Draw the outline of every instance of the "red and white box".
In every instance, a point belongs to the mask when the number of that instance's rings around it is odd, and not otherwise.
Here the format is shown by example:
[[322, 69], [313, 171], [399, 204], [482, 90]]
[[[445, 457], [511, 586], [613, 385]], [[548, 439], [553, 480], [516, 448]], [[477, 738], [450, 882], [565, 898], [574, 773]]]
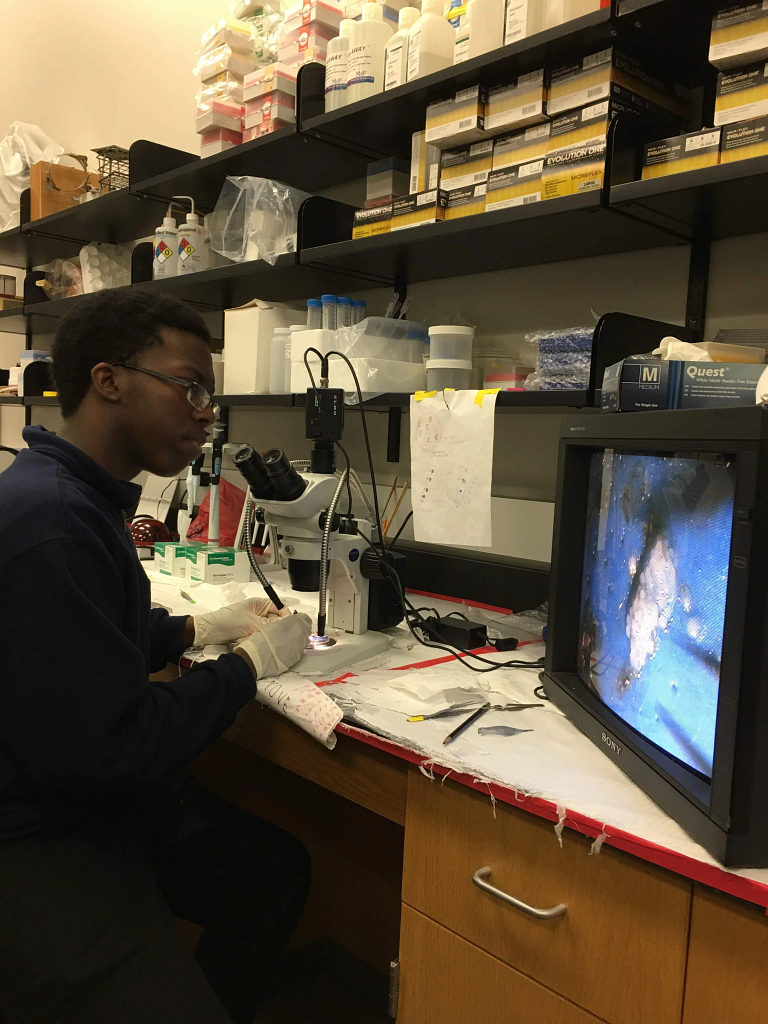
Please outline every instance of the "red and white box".
[[285, 11], [283, 32], [291, 32], [297, 28], [318, 25], [333, 30], [333, 36], [338, 35], [340, 24], [344, 14], [340, 6], [336, 4], [323, 2], [319, 0], [307, 0], [292, 6]]
[[312, 61], [319, 62], [325, 64], [327, 56], [327, 50], [328, 40], [313, 34], [302, 33], [300, 37], [285, 46], [281, 44], [279, 50], [279, 55], [281, 62], [293, 67]]
[[280, 119], [272, 119], [252, 128], [245, 130], [243, 134], [243, 141], [246, 142], [255, 140], [280, 129], [293, 124], [293, 122], [287, 122]]
[[271, 92], [279, 92], [284, 95], [295, 97], [297, 76], [295, 69], [280, 63], [274, 63], [246, 76], [243, 85], [243, 98], [246, 103]]
[[201, 135], [201, 155], [203, 157], [223, 152], [241, 144], [244, 140], [243, 132], [235, 131], [225, 128], [217, 128]]
[[249, 129], [276, 118], [288, 123], [295, 122], [295, 101], [293, 97], [286, 97], [282, 94], [277, 92], [268, 94], [256, 100], [251, 101], [246, 105], [244, 123], [245, 129]]
[[243, 128], [242, 120], [244, 113], [244, 107], [220, 100], [213, 100], [197, 107], [196, 115], [196, 130], [198, 134], [204, 134], [219, 129], [228, 129], [235, 132], [241, 132]]

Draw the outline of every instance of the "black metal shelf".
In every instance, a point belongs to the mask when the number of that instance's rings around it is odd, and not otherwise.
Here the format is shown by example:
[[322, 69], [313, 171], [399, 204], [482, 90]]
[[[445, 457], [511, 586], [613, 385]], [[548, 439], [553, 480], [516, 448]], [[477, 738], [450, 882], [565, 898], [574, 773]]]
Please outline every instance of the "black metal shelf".
[[24, 307], [21, 305], [18, 307], [0, 311], [0, 333], [15, 333], [24, 334], [26, 331], [26, 321], [24, 313]]
[[658, 247], [679, 242], [665, 229], [643, 221], [622, 217], [605, 205], [602, 191], [595, 191], [501, 211], [486, 213], [442, 223], [406, 229], [381, 235], [302, 250], [300, 256], [303, 263], [365, 275], [374, 283], [389, 284], [402, 274], [410, 282], [440, 279]]
[[299, 132], [295, 126], [289, 126], [216, 155], [197, 160], [181, 168], [161, 174], [137, 183], [136, 190], [143, 196], [160, 198], [166, 204], [173, 195], [193, 195], [201, 211], [208, 212], [213, 209], [227, 176], [252, 175], [279, 180], [304, 191], [314, 192], [342, 182], [366, 176], [367, 159], [359, 154]]
[[[589, 392], [585, 389], [562, 391], [526, 391], [500, 392], [497, 397], [496, 406], [499, 411], [513, 411], [517, 409], [556, 408], [584, 408], [588, 405]], [[287, 408], [304, 409], [306, 405], [306, 393], [298, 393], [290, 395], [228, 395], [216, 396], [215, 400], [219, 405], [234, 408]], [[364, 402], [365, 411], [387, 410], [394, 407], [409, 408], [411, 395], [407, 393], [386, 393]], [[358, 410], [360, 405], [345, 406], [347, 412]]]
[[58, 398], [53, 396], [25, 396], [22, 400], [24, 406], [58, 406], [59, 404]]
[[19, 406], [23, 405], [23, 398], [14, 395], [0, 394], [0, 405], [15, 405]]
[[[642, 0], [642, 12], [635, 6], [626, 9], [632, 18], [614, 15], [614, 4], [621, 12], [626, 2], [616, 1], [598, 11], [388, 91], [328, 113], [324, 112], [322, 90], [311, 92], [316, 83], [307, 77], [300, 128], [302, 133], [365, 153], [374, 158], [393, 156], [410, 159], [412, 133], [424, 130], [424, 117], [427, 104], [479, 83], [488, 86], [507, 83], [517, 75], [540, 69], [561, 66], [615, 43], [630, 39], [649, 49], [657, 59], [670, 61], [686, 84], [701, 84], [706, 73], [706, 57], [711, 17], [698, 0]], [[701, 60], [687, 61], [686, 53], [702, 54]]]
[[653, 179], [612, 186], [610, 193], [610, 206], [615, 210], [678, 235], [681, 241], [691, 240], [699, 231], [714, 240], [768, 231], [768, 157], [753, 158]]

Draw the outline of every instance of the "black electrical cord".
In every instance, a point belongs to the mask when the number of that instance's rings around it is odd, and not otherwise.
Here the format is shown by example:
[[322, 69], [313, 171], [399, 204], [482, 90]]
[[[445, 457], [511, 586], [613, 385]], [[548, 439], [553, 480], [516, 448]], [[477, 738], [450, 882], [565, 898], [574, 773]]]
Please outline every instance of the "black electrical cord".
[[350, 371], [355, 383], [361, 416], [372, 487], [375, 516], [375, 523], [378, 534], [378, 543], [383, 546], [383, 532], [379, 506], [374, 466], [360, 384], [355, 370], [351, 362], [344, 353], [333, 350], [327, 354], [338, 356], [344, 360]]
[[[411, 634], [418, 643], [429, 648], [442, 651], [452, 656], [461, 664], [472, 671], [479, 673], [487, 673], [503, 668], [518, 668], [541, 669], [541, 659], [537, 662], [526, 662], [520, 661], [497, 663], [455, 645], [451, 647], [428, 641], [418, 635], [406, 611], [405, 620]], [[375, 553], [382, 569], [400, 597], [404, 610], [407, 608], [416, 619], [419, 627], [423, 629], [430, 629], [439, 635], [439, 630], [424, 620], [420, 615], [421, 610], [436, 611], [432, 609], [416, 609], [406, 597], [399, 577], [393, 568], [358, 528], [358, 534]], [[491, 666], [487, 668], [481, 668], [469, 662], [466, 658], [472, 658]]]
[[[346, 485], [348, 504], [346, 518], [351, 518], [352, 514], [352, 493], [350, 480], [351, 472], [351, 464], [349, 456], [346, 450], [340, 441], [334, 439], [334, 443], [340, 450], [344, 456], [347, 468]], [[311, 370], [309, 366], [307, 357], [309, 352], [313, 352], [323, 360], [323, 358], [319, 351], [313, 347], [311, 347], [305, 350], [303, 360], [311, 382], [313, 391], [318, 395], [318, 390]], [[318, 397], [318, 405], [324, 422], [329, 434], [332, 433], [331, 427], [328, 421], [321, 403]], [[328, 370], [326, 366], [321, 365], [321, 373], [327, 377]], [[327, 364], [327, 358], [324, 362]]]

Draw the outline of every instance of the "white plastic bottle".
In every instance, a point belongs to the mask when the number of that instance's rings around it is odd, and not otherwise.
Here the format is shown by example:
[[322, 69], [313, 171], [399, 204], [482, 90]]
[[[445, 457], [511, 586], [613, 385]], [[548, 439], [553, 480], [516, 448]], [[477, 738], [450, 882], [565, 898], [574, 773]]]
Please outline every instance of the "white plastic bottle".
[[287, 348], [289, 353], [288, 358], [290, 362], [291, 331], [289, 327], [279, 327], [274, 329], [273, 337], [271, 341], [269, 390], [269, 394], [286, 394], [286, 376], [285, 365]]
[[339, 35], [328, 42], [326, 62], [325, 83], [325, 112], [338, 109], [346, 104], [347, 100], [346, 93], [347, 87], [348, 65], [351, 32], [355, 24], [355, 20], [343, 19], [340, 25]]
[[194, 200], [188, 196], [173, 196], [174, 200], [185, 199], [191, 203], [191, 212], [187, 214], [185, 222], [178, 229], [178, 275], [192, 273], [208, 269], [208, 255], [205, 245], [205, 230], [200, 221], [200, 217], [195, 213]]
[[420, 17], [419, 9], [412, 7], [404, 7], [399, 11], [398, 30], [389, 40], [386, 45], [385, 64], [385, 90], [393, 89], [407, 82], [407, 73], [409, 34], [410, 29]]
[[453, 66], [455, 31], [443, 13], [443, 0], [422, 0], [422, 15], [411, 28], [409, 33], [408, 82]]
[[172, 215], [172, 204], [168, 209], [162, 224], [156, 228], [153, 241], [153, 280], [162, 279], [176, 276], [178, 272], [178, 233], [175, 219]]
[[506, 0], [469, 0], [467, 11], [467, 16], [470, 23], [469, 46], [469, 60], [504, 46]]
[[[386, 44], [393, 32], [391, 25], [383, 20], [383, 9], [379, 3], [367, 2], [363, 9], [362, 21], [356, 22], [351, 30], [346, 99], [348, 104], [353, 103], [382, 91], [384, 86], [384, 68]], [[442, 0], [431, 0], [436, 3]]]

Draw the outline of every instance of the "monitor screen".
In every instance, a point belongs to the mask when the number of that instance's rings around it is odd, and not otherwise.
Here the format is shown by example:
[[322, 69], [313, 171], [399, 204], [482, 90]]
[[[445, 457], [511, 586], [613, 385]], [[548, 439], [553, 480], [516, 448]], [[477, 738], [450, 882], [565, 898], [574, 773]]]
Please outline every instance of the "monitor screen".
[[735, 459], [723, 456], [662, 456], [605, 449], [591, 454], [585, 552], [580, 606], [578, 675], [617, 716], [663, 751], [709, 779], [712, 773], [736, 474]]

